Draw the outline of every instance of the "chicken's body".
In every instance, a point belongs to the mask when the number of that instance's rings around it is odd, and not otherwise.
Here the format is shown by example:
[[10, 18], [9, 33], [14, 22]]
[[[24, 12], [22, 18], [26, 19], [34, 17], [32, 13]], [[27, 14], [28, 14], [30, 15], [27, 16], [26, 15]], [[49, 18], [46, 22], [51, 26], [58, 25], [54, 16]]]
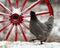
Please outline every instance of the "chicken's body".
[[37, 18], [35, 14], [35, 12], [31, 11], [30, 13], [31, 17], [30, 22], [30, 32], [34, 35], [35, 35], [37, 40], [44, 41], [42, 40], [47, 40], [47, 38], [49, 35], [53, 27], [54, 17], [55, 16], [50, 16], [47, 22], [43, 23], [40, 22]]

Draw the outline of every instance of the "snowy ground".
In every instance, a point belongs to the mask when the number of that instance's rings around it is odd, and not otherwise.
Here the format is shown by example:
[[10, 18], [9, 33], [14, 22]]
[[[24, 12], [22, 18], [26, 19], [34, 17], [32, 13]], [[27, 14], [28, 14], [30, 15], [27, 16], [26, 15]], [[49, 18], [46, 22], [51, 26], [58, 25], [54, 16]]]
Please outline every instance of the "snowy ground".
[[17, 48], [15, 47], [20, 48], [60, 48], [60, 43], [55, 42], [49, 43], [47, 43], [47, 42], [41, 45], [39, 42], [33, 42], [35, 43], [31, 42], [24, 42], [16, 41], [18, 42], [13, 42], [1, 41], [0, 44], [0, 48]]

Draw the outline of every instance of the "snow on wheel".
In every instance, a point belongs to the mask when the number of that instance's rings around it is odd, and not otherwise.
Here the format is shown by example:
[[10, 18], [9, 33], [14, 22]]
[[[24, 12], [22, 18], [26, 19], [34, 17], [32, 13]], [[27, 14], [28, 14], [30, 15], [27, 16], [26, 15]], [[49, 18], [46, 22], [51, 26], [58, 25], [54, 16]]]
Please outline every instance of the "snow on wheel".
[[[7, 35], [6, 35], [5, 40], [8, 40], [9, 37], [12, 31], [14, 26], [15, 26], [15, 41], [17, 41], [18, 40], [18, 26], [19, 26], [20, 30], [25, 40], [25, 41], [29, 41], [28, 38], [26, 36], [24, 30], [23, 30], [22, 24], [23, 26], [26, 27], [26, 29], [28, 29], [29, 30], [29, 27], [24, 22], [28, 22], [28, 23], [31, 21], [27, 20], [23, 18], [27, 18], [30, 17], [30, 14], [27, 14], [28, 11], [29, 11], [38, 4], [42, 2], [42, 0], [38, 0], [29, 6], [28, 8], [25, 9], [25, 10], [22, 9], [24, 8], [28, 0], [23, 0], [23, 3], [22, 6], [20, 6], [20, 8], [18, 7], [18, 4], [19, 4], [19, 0], [15, 0], [16, 1], [16, 8], [14, 8], [14, 6], [12, 6], [12, 3], [11, 0], [7, 0], [9, 4], [9, 6], [10, 6], [11, 10], [8, 8], [6, 6], [0, 2], [0, 7], [2, 7], [2, 9], [4, 9], [4, 11], [7, 11], [8, 12], [8, 14], [7, 13], [0, 12], [0, 16], [6, 17], [7, 18], [1, 21], [0, 21], [0, 23], [8, 22], [6, 25], [3, 26], [2, 28], [0, 28], [0, 33], [3, 32], [6, 28], [11, 25], [11, 26], [8, 32], [7, 32]], [[45, 0], [45, 2], [48, 8], [48, 11], [44, 11], [44, 12], [36, 12], [36, 16], [39, 16], [39, 15], [49, 14], [50, 16], [53, 15], [53, 10], [51, 4], [49, 3], [49, 0]], [[11, 11], [12, 10], [12, 11]], [[23, 11], [22, 10], [23, 10]]]

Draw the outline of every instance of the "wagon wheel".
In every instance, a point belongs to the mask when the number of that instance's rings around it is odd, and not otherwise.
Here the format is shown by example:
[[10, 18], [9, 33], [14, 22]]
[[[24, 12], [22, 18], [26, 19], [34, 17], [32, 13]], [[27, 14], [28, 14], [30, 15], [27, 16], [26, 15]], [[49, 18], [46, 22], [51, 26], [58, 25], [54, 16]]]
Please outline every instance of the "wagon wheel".
[[[7, 19], [4, 19], [4, 20], [0, 21], [0, 23], [8, 22], [9, 23], [4, 26], [0, 29], [0, 33], [3, 32], [3, 30], [5, 30], [9, 26], [11, 25], [11, 28], [9, 29], [8, 34], [6, 35], [5, 40], [8, 40], [9, 37], [13, 29], [13, 28], [15, 26], [15, 41], [17, 41], [18, 40], [18, 28], [17, 28], [19, 26], [20, 29], [25, 40], [25, 41], [28, 41], [27, 37], [26, 36], [22, 27], [22, 28], [21, 23], [24, 27], [26, 27], [26, 29], [28, 29], [29, 30], [29, 27], [26, 24], [24, 24], [24, 22], [28, 22], [29, 23], [30, 21], [24, 19], [24, 18], [27, 18], [30, 17], [30, 15], [26, 13], [38, 4], [42, 2], [42, 0], [38, 0], [32, 4], [32, 5], [25, 9], [25, 10], [22, 9], [24, 8], [27, 2], [27, 0], [24, 0], [22, 6], [20, 8], [18, 8], [19, 0], [16, 0], [16, 9], [12, 6], [12, 3], [11, 0], [7, 0], [12, 10], [12, 11], [11, 10], [4, 6], [4, 4], [1, 3], [0, 1], [0, 7], [2, 7], [4, 10], [7, 11], [9, 14], [3, 13], [3, 12], [0, 12], [0, 16], [6, 17]], [[39, 15], [49, 14], [50, 16], [53, 15], [53, 10], [51, 4], [49, 3], [49, 0], [45, 0], [45, 2], [48, 8], [48, 11], [45, 11], [45, 12], [38, 12], [36, 13], [36, 16], [39, 16]], [[22, 10], [24, 11], [22, 12]], [[15, 11], [16, 10], [16, 11]]]

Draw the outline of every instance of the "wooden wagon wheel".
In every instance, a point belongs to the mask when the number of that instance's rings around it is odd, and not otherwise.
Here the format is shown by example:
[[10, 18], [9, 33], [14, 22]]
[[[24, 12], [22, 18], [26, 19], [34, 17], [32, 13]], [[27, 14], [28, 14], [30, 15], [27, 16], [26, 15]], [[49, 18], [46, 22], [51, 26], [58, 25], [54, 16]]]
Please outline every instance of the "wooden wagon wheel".
[[[27, 0], [23, 0], [23, 3], [22, 6], [20, 8], [18, 8], [19, 0], [16, 0], [16, 8], [15, 8], [12, 6], [12, 3], [11, 0], [7, 0], [12, 10], [12, 11], [5, 6], [4, 6], [4, 4], [1, 3], [0, 1], [0, 7], [2, 7], [4, 10], [7, 11], [9, 14], [3, 13], [3, 12], [0, 12], [0, 16], [6, 17], [7, 19], [4, 19], [4, 20], [0, 21], [0, 23], [8, 22], [9, 23], [2, 27], [2, 28], [0, 28], [0, 33], [3, 32], [3, 30], [5, 30], [6, 28], [11, 25], [11, 28], [9, 29], [8, 34], [6, 35], [5, 40], [8, 40], [9, 37], [13, 29], [14, 25], [16, 26], [15, 28], [17, 29], [15, 29], [15, 41], [17, 41], [18, 40], [18, 28], [17, 28], [19, 26], [20, 30], [21, 30], [23, 37], [24, 37], [25, 41], [28, 41], [27, 37], [26, 36], [22, 27], [21, 24], [29, 30], [29, 27], [26, 24], [24, 24], [24, 22], [28, 22], [29, 23], [31, 21], [25, 20], [24, 18], [30, 17], [30, 14], [27, 14], [28, 11], [31, 10], [32, 8], [35, 7], [36, 5], [42, 2], [42, 0], [38, 0], [31, 5], [29, 7], [24, 10], [23, 9], [24, 8], [27, 2]], [[53, 10], [52, 7], [50, 3], [49, 0], [45, 0], [45, 2], [48, 8], [48, 11], [44, 11], [44, 12], [38, 12], [36, 13], [36, 16], [39, 16], [39, 15], [49, 14], [51, 16], [53, 15]], [[22, 10], [23, 10], [23, 13]], [[25, 15], [26, 14], [26, 15]], [[27, 16], [26, 16], [27, 15]]]

